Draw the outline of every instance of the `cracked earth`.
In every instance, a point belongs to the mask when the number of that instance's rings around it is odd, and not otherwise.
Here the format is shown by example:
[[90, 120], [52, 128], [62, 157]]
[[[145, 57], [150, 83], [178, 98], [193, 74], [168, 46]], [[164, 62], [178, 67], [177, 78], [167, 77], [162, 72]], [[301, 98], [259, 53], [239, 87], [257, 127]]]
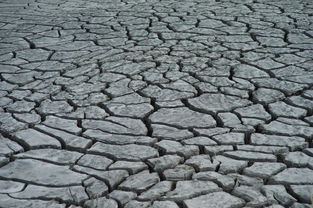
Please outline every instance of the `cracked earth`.
[[308, 0], [93, 0], [1, 0], [0, 8], [0, 208], [227, 208], [256, 207], [279, 208], [310, 208], [313, 190], [313, 2]]

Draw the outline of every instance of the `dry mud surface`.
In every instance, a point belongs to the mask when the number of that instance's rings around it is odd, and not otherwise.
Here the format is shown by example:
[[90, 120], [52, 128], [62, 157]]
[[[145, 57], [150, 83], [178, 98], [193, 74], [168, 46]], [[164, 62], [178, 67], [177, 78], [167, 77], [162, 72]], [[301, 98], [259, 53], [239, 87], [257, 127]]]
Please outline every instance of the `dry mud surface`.
[[313, 4], [310, 0], [79, 0], [0, 0], [0, 208], [221, 208], [264, 207], [271, 208], [310, 208], [313, 189]]

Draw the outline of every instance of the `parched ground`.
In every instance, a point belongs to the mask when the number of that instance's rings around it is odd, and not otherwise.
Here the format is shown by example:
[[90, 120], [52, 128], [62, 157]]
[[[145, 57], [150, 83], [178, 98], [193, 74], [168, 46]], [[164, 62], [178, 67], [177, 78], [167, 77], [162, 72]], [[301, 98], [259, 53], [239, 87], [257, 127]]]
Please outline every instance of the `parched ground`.
[[254, 207], [281, 208], [310, 208], [313, 188], [313, 2], [309, 0], [0, 0], [0, 208], [207, 208], [250, 208]]

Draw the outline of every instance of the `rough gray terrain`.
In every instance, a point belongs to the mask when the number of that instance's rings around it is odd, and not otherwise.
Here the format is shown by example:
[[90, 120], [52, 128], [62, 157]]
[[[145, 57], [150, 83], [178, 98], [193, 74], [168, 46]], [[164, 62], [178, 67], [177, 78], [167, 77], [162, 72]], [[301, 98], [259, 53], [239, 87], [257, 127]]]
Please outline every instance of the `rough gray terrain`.
[[313, 2], [309, 0], [0, 0], [0, 208], [227, 208], [262, 208], [310, 208], [313, 192]]

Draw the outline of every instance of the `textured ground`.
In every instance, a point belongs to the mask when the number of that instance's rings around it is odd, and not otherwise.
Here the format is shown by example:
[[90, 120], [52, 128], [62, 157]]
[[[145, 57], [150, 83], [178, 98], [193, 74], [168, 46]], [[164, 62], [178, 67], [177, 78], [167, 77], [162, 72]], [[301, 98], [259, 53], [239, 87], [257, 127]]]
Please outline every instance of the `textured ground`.
[[295, 208], [310, 208], [313, 189], [313, 2], [309, 0], [90, 0], [0, 0], [0, 208], [7, 208], [189, 208], [238, 208], [242, 207]]

